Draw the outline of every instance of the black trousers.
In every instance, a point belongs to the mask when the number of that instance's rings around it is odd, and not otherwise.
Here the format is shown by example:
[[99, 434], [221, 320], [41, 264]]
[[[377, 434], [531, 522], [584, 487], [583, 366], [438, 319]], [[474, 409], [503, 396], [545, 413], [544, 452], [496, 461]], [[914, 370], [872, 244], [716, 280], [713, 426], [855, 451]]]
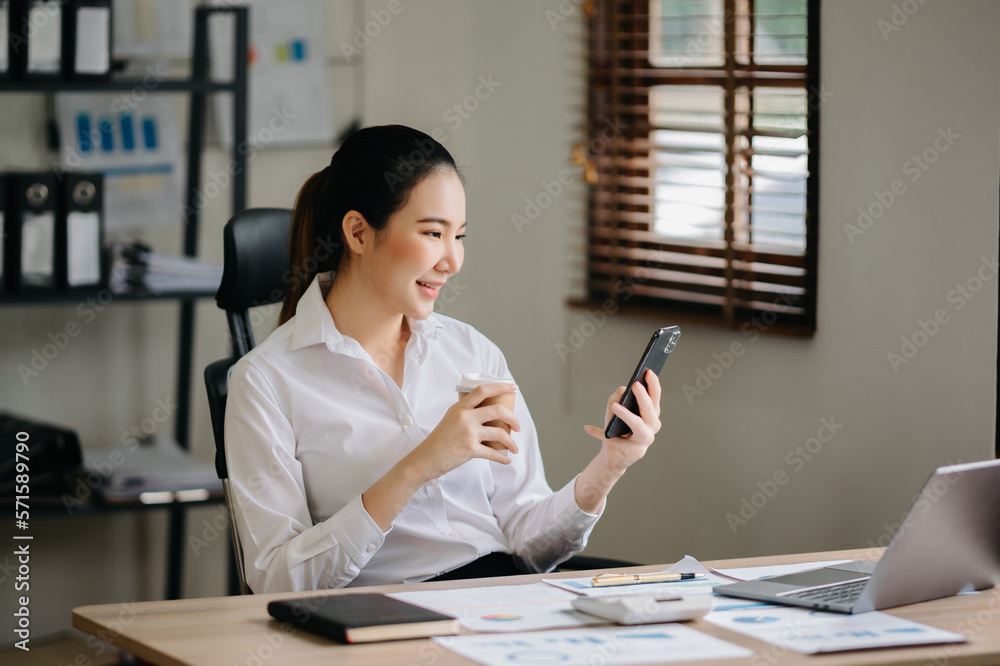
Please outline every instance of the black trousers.
[[516, 575], [524, 573], [516, 567], [513, 556], [506, 553], [494, 552], [479, 558], [463, 566], [430, 579], [428, 581], [441, 581]]

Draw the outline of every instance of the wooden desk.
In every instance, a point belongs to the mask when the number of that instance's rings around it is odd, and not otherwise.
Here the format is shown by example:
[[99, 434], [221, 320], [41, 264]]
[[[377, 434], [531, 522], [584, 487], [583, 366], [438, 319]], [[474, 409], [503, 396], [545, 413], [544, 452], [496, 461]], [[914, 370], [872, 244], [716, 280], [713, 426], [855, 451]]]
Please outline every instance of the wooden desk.
[[[333, 664], [438, 666], [473, 663], [425, 639], [350, 646], [338, 644], [273, 622], [265, 609], [269, 600], [310, 595], [341, 594], [364, 591], [395, 592], [407, 590], [532, 583], [544, 577], [575, 577], [586, 573], [576, 572], [460, 581], [383, 586], [345, 590], [100, 605], [80, 607], [73, 611], [73, 626], [134, 655], [161, 666], [188, 665], [260, 666]], [[801, 665], [879, 664], [1000, 665], [1000, 586], [979, 594], [953, 597], [888, 610], [895, 615], [968, 636], [967, 644], [871, 650], [819, 656], [803, 655], [726, 630], [702, 620], [688, 624], [693, 628], [755, 651], [751, 658], [721, 662], [691, 662], [701, 664]], [[836, 559], [872, 559], [872, 549], [828, 552], [705, 562], [716, 568], [772, 565]], [[663, 570], [667, 564], [629, 569], [636, 572]]]

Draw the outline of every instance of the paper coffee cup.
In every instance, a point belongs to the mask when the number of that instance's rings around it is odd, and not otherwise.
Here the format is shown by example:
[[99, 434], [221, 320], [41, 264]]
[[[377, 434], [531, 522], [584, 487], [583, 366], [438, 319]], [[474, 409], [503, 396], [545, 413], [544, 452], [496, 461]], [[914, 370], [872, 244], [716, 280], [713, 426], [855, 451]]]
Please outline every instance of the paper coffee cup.
[[[464, 373], [462, 377], [462, 383], [456, 386], [460, 399], [477, 387], [481, 385], [499, 382], [514, 383], [513, 378], [503, 378], [484, 373]], [[515, 405], [515, 393], [511, 392], [484, 399], [477, 407], [501, 403], [513, 412]], [[485, 422], [486, 426], [503, 428], [509, 435], [510, 429], [508, 424], [501, 420]], [[509, 451], [504, 445], [496, 441], [484, 441], [483, 444], [502, 452]]]

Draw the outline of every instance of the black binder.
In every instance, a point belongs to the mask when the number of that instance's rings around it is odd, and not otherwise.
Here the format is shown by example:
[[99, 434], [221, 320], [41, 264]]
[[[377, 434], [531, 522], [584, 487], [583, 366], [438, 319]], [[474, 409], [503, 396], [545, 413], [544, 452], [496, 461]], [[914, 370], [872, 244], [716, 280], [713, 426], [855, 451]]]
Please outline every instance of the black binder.
[[10, 0], [0, 0], [0, 81], [10, 78], [10, 59], [11, 37], [11, 25]]
[[112, 14], [111, 0], [70, 0], [64, 5], [62, 29], [62, 67], [63, 77], [68, 80], [90, 80], [111, 78]]
[[104, 215], [103, 176], [98, 173], [63, 173], [60, 183], [56, 244], [56, 271], [58, 286], [61, 291], [84, 289], [91, 290], [102, 285], [105, 274], [103, 261]]
[[51, 291], [55, 286], [55, 243], [57, 216], [57, 182], [54, 174], [9, 173], [8, 177], [7, 260], [5, 266], [9, 290], [16, 293]]
[[24, 79], [26, 67], [29, 24], [27, 20], [27, 0], [7, 0], [8, 28], [7, 37], [8, 69], [9, 77], [15, 79]]
[[[20, 491], [19, 486], [28, 485], [33, 499], [40, 499], [44, 497], [59, 497], [63, 493], [74, 493], [77, 487], [76, 481], [82, 474], [82, 451], [77, 434], [72, 430], [56, 425], [34, 421], [24, 417], [7, 413], [0, 413], [0, 498], [26, 494]], [[16, 456], [20, 452], [30, 460], [28, 484], [18, 482], [17, 462], [24, 460]], [[28, 437], [18, 452], [18, 433], [27, 433]]]
[[357, 643], [456, 634], [460, 629], [459, 621], [454, 617], [381, 594], [371, 593], [357, 593], [343, 596], [305, 597], [272, 601], [267, 605], [268, 613], [277, 620], [333, 640], [348, 643]]
[[10, 63], [12, 78], [23, 79], [60, 79], [62, 72], [62, 23], [64, 2], [57, 0], [10, 0], [10, 31], [8, 37], [10, 41]]
[[0, 292], [6, 291], [7, 273], [8, 260], [7, 262], [8, 228], [7, 221], [9, 218], [6, 204], [7, 198], [7, 187], [6, 174], [0, 173]]

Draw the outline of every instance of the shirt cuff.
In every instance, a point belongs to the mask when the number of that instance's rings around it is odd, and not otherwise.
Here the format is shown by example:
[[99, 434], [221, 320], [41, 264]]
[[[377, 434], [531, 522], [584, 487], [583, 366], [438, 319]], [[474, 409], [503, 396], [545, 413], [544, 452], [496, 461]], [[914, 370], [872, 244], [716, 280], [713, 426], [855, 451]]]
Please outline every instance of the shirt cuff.
[[343, 549], [360, 570], [367, 563], [383, 544], [386, 536], [391, 530], [384, 532], [365, 509], [360, 494], [342, 509], [328, 519], [324, 524], [332, 537]]
[[601, 509], [595, 514], [588, 513], [581, 509], [575, 499], [575, 485], [579, 474], [554, 494], [555, 514], [559, 524], [568, 527], [570, 531], [589, 532], [603, 513], [607, 504], [606, 499], [602, 504]]

